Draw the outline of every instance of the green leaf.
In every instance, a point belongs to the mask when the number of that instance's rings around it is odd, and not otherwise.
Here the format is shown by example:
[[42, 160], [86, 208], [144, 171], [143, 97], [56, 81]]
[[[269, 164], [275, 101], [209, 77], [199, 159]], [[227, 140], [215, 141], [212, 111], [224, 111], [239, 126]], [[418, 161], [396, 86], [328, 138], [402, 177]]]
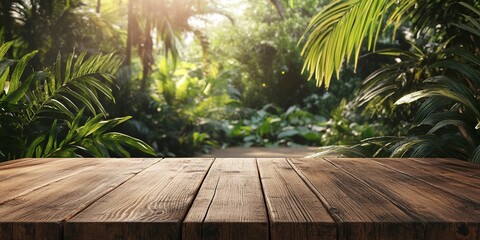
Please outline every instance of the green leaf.
[[5, 83], [8, 77], [10, 70], [10, 66], [16, 61], [12, 60], [1, 60], [0, 63], [0, 92], [2, 92], [3, 91], [5, 87]]
[[1, 45], [0, 46], [0, 59], [2, 59], [2, 61], [5, 55], [13, 44], [14, 42], [15, 41], [10, 41], [5, 43]]
[[117, 155], [119, 155], [128, 158], [130, 157], [130, 153], [124, 148], [120, 145], [120, 143], [109, 141], [105, 141], [104, 144], [109, 150], [113, 152]]
[[48, 140], [44, 150], [44, 154], [47, 155], [51, 152], [54, 147], [56, 141], [57, 135], [56, 129], [57, 125], [57, 119], [55, 119], [51, 127], [50, 133], [48, 136]]
[[32, 83], [40, 81], [46, 78], [47, 75], [43, 72], [38, 72], [34, 74], [29, 76], [26, 81], [25, 81], [19, 86], [13, 90], [11, 87], [9, 91], [4, 100], [11, 103], [16, 103], [22, 98], [23, 98], [29, 89]]
[[27, 148], [27, 150], [24, 156], [28, 158], [30, 157], [34, 157], [35, 151], [39, 144], [40, 144], [45, 140], [46, 136], [47, 135], [43, 134], [39, 136], [32, 141]]
[[[78, 131], [79, 125], [84, 112], [85, 108], [82, 108], [77, 114], [74, 119], [69, 126], [69, 130], [63, 141], [60, 143], [60, 147], [62, 147], [67, 144], [74, 138]], [[84, 135], [78, 135], [78, 140], [84, 137]]]
[[290, 129], [286, 129], [277, 134], [277, 138], [280, 139], [288, 138], [299, 134], [301, 133], [299, 131], [295, 129], [289, 128]]
[[85, 126], [80, 127], [77, 129], [78, 135], [82, 137], [82, 138], [87, 137], [94, 133], [98, 134], [102, 134], [104, 132], [99, 132], [98, 129], [99, 129], [107, 123], [103, 123], [99, 121], [105, 116], [102, 114], [97, 114], [91, 119], [87, 120], [87, 122], [83, 125]]
[[61, 75], [61, 56], [59, 52], [57, 55], [56, 62], [54, 64], [55, 71], [54, 72], [54, 76], [55, 82], [63, 83], [64, 82]]
[[387, 25], [401, 22], [400, 17], [408, 12], [415, 5], [416, 1], [412, 0], [396, 1], [398, 0], [371, 0], [367, 1], [359, 0], [335, 0], [322, 9], [311, 21], [307, 29], [300, 42], [304, 42], [302, 54], [306, 58], [302, 72], [306, 71], [310, 72], [310, 78], [315, 77], [317, 81], [317, 85], [320, 86], [324, 83], [327, 89], [329, 84], [334, 72], [336, 72], [337, 79], [345, 59], [348, 63], [353, 55], [355, 69], [357, 64], [361, 48], [365, 38], [367, 38], [367, 45], [369, 50], [375, 47], [375, 43], [378, 38], [383, 19], [392, 7], [397, 7], [389, 17]]
[[93, 156], [98, 158], [103, 157], [109, 157], [108, 152], [106, 154], [98, 149], [96, 144], [93, 139], [89, 138], [85, 138], [80, 141], [80, 145], [84, 150], [85, 151], [93, 155]]
[[36, 54], [39, 51], [34, 51], [30, 53], [25, 55], [19, 60], [14, 69], [10, 80], [9, 92], [11, 91], [15, 91], [19, 86], [21, 82], [21, 78], [28, 63]]
[[96, 115], [96, 111], [94, 107], [88, 98], [80, 94], [76, 91], [68, 87], [66, 88], [65, 88], [67, 92], [75, 98], [82, 102], [90, 111], [91, 112], [95, 115]]
[[65, 82], [68, 82], [70, 80], [71, 76], [72, 66], [74, 55], [74, 53], [73, 53], [71, 54], [70, 54], [67, 60], [65, 68]]
[[150, 155], [155, 156], [156, 154], [152, 147], [151, 147], [147, 144], [139, 139], [120, 133], [114, 132], [110, 132], [102, 135], [101, 138], [103, 140], [118, 142], [124, 145], [134, 148], [143, 152]]

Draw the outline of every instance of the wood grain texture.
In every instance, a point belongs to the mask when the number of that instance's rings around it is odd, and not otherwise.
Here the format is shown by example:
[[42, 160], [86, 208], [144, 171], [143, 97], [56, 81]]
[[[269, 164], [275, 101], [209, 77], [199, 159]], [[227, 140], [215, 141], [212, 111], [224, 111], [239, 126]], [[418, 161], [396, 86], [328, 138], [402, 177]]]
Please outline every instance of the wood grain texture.
[[214, 159], [190, 159], [165, 159], [142, 172], [114, 190], [104, 196], [76, 216], [66, 222], [65, 227], [65, 239], [179, 239], [181, 232], [181, 223], [187, 212], [206, 174]]
[[[352, 175], [360, 181], [366, 184], [392, 201], [397, 206], [420, 221], [425, 223], [425, 239], [438, 239], [446, 237], [455, 239], [455, 236], [461, 236], [461, 239], [477, 239], [476, 230], [480, 221], [480, 205], [472, 201], [457, 196], [428, 184], [423, 181], [408, 175], [389, 168], [369, 159], [326, 159], [331, 163]], [[414, 162], [409, 163], [414, 165]]]
[[414, 162], [418, 162], [427, 164], [449, 170], [455, 171], [463, 175], [465, 175], [480, 179], [480, 164], [477, 164], [464, 161], [456, 159], [434, 158], [416, 158], [414, 159], [409, 159]]
[[423, 239], [424, 230], [423, 225], [404, 212], [396, 206], [388, 199], [377, 192], [366, 184], [360, 181], [349, 174], [328, 162], [322, 159], [289, 159], [293, 167], [308, 184], [322, 201], [338, 225], [338, 239]]
[[237, 159], [229, 158], [227, 159], [216, 159], [211, 168], [183, 224], [183, 239], [231, 239], [235, 240], [240, 239], [249, 239], [254, 240], [259, 239], [266, 240], [269, 238], [268, 233], [268, 219], [260, 181], [256, 164], [256, 160], [251, 158], [239, 158]]
[[[446, 168], [442, 168], [437, 165], [433, 165], [419, 161], [412, 161], [411, 159], [397, 158], [388, 158], [384, 159], [372, 159], [373, 161], [417, 179], [421, 180], [435, 188], [441, 189], [467, 201], [471, 201], [478, 206], [480, 206], [480, 179]], [[475, 239], [480, 237], [478, 234], [479, 226], [474, 224], [466, 224], [462, 222], [457, 222], [453, 228], [455, 235], [454, 239]], [[442, 228], [441, 224], [436, 224], [436, 228]], [[460, 160], [452, 160], [456, 162]], [[456, 228], [458, 231], [454, 231]]]
[[457, 239], [480, 240], [480, 165], [448, 159], [260, 159], [247, 158], [233, 159], [111, 159], [23, 159], [0, 163], [0, 240], [33, 239], [189, 239], [263, 239], [368, 239]]
[[108, 160], [106, 159], [25, 159], [5, 163], [0, 165], [0, 189], [4, 194], [0, 194], [0, 203], [2, 203], [13, 199], [18, 196], [26, 194], [49, 184], [62, 180], [79, 172], [84, 171]]
[[480, 206], [480, 179], [444, 168], [439, 168], [438, 166], [425, 164], [421, 162], [414, 162], [412, 165], [412, 161], [408, 159], [396, 158], [388, 158], [384, 159], [371, 159], [380, 164], [402, 173], [423, 181], [427, 184], [445, 191], [465, 200], [474, 202]]
[[336, 239], [336, 226], [334, 221], [319, 199], [298, 175], [286, 160], [285, 158], [267, 159], [257, 159], [257, 162], [268, 210], [270, 222], [271, 236], [271, 240], [284, 240], [309, 239], [313, 240], [322, 239]]
[[[0, 204], [0, 230], [0, 239], [59, 239], [63, 234], [63, 226], [62, 222], [76, 214], [105, 194], [157, 161], [157, 160], [132, 159], [127, 161], [119, 159], [102, 159], [104, 160], [93, 168], [85, 168], [81, 171], [60, 180], [52, 182], [39, 188], [25, 194], [16, 197]], [[50, 162], [41, 165], [48, 170]], [[74, 161], [84, 161], [81, 159], [77, 159]], [[91, 159], [86, 161], [96, 161]]]

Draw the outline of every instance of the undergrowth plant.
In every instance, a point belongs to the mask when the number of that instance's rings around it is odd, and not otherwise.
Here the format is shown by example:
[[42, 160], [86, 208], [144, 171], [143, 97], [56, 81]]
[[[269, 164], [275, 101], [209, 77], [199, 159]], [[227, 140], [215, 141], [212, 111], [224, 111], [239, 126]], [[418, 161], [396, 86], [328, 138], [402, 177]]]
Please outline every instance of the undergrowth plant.
[[[324, 147], [319, 155], [341, 154], [345, 156], [370, 157], [452, 157], [480, 163], [480, 107], [479, 103], [480, 81], [480, 60], [479, 53], [480, 25], [480, 12], [478, 3], [472, 4], [462, 2], [446, 1], [450, 11], [456, 10], [456, 16], [452, 17], [459, 20], [439, 24], [427, 45], [417, 46], [413, 44], [410, 51], [390, 50], [386, 53], [398, 59], [398, 64], [386, 66], [375, 72], [364, 81], [362, 94], [356, 101], [367, 110], [374, 113], [380, 110], [397, 111], [405, 106], [412, 111], [413, 119], [409, 120], [408, 132], [402, 136], [390, 136], [365, 139], [361, 143], [351, 146]], [[433, 30], [421, 23], [417, 28], [417, 32]]]
[[71, 54], [63, 65], [60, 54], [52, 67], [42, 71], [35, 71], [28, 68], [29, 62], [37, 52], [35, 51], [25, 55], [19, 60], [8, 59], [4, 57], [13, 42], [0, 45], [0, 160], [6, 160], [25, 157], [72, 157], [89, 156], [98, 157], [121, 156], [129, 157], [128, 148], [133, 148], [151, 155], [156, 155], [152, 148], [140, 140], [121, 133], [109, 131], [114, 127], [123, 122], [127, 121], [130, 117], [123, 117], [112, 119], [105, 119], [107, 114], [100, 97], [114, 100], [111, 90], [108, 84], [112, 82], [112, 76], [120, 64], [120, 60], [112, 54], [105, 55], [99, 54], [86, 58], [86, 53]]

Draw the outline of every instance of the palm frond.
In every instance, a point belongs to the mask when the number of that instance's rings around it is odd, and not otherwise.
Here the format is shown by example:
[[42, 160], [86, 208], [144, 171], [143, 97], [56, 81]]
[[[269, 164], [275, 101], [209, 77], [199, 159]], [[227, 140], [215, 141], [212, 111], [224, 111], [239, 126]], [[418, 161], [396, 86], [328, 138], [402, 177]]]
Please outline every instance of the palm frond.
[[365, 38], [369, 50], [375, 47], [384, 17], [392, 7], [396, 7], [395, 11], [389, 17], [387, 23], [397, 23], [401, 21], [401, 17], [411, 8], [416, 1], [412, 0], [399, 1], [393, 0], [373, 0], [369, 1], [355, 0], [350, 0], [344, 1], [336, 0], [329, 4], [316, 15], [311, 21], [305, 33], [300, 42], [305, 41], [302, 53], [305, 57], [305, 62], [303, 71], [310, 71], [310, 78], [315, 77], [319, 86], [324, 83], [327, 88], [334, 73], [338, 76], [345, 59], [348, 63], [353, 56], [354, 66], [356, 66], [359, 58], [361, 48]]
[[[131, 156], [123, 146], [143, 152], [147, 154], [156, 155], [152, 148], [140, 140], [120, 133], [110, 132], [113, 127], [131, 118], [126, 117], [104, 120], [106, 112], [100, 99], [101, 95], [107, 99], [114, 100], [109, 85], [113, 80], [112, 74], [116, 72], [121, 61], [112, 54], [91, 56], [84, 61], [86, 54], [81, 52], [75, 62], [73, 54], [68, 58], [64, 67], [59, 55], [54, 66], [44, 71], [27, 71], [30, 59], [35, 55], [35, 51], [18, 60], [0, 59], [0, 82], [2, 86], [9, 86], [8, 90], [0, 92], [0, 160], [10, 159], [22, 157], [71, 157], [88, 156], [107, 157], [112, 153], [116, 156]], [[11, 44], [0, 45], [0, 54], [7, 51]], [[13, 66], [13, 72], [8, 71]]]

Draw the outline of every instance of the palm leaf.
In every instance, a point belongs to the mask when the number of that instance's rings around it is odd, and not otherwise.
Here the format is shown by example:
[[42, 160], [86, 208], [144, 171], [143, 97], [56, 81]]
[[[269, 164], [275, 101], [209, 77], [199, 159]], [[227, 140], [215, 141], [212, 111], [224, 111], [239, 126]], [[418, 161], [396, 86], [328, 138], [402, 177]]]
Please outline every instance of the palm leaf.
[[396, 9], [390, 17], [387, 23], [399, 22], [402, 15], [410, 9], [416, 1], [414, 0], [397, 1], [393, 0], [373, 0], [369, 1], [355, 0], [351, 0], [343, 1], [337, 0], [332, 2], [320, 11], [311, 21], [304, 35], [300, 41], [305, 43], [301, 54], [305, 56], [305, 62], [303, 71], [310, 71], [310, 78], [315, 77], [319, 86], [324, 83], [327, 88], [335, 71], [338, 78], [344, 59], [348, 62], [353, 55], [354, 65], [356, 68], [362, 44], [367, 36], [367, 45], [369, 50], [375, 47], [379, 32], [382, 27], [383, 18], [391, 7], [395, 5]]

